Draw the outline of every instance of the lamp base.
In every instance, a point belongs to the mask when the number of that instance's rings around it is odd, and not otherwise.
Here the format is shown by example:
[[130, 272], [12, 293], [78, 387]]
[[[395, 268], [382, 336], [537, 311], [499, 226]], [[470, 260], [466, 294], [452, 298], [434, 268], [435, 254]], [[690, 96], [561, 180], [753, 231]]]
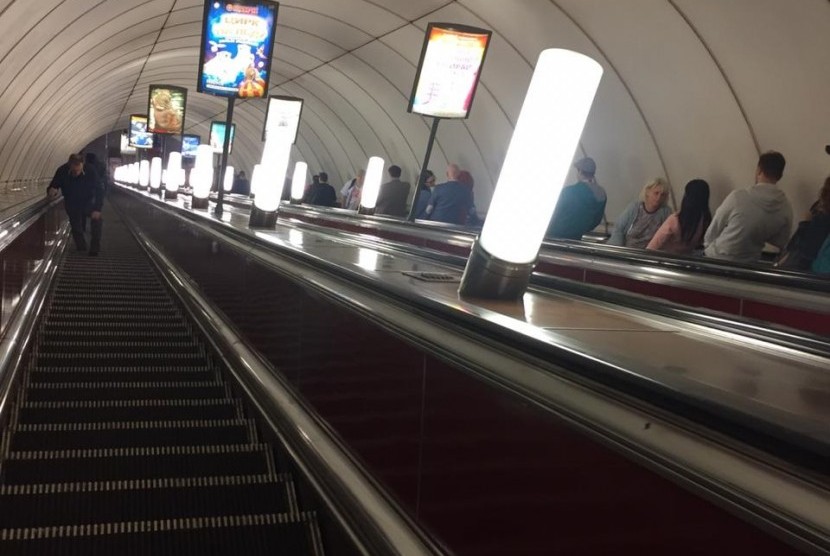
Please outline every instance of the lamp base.
[[139, 184], [137, 187], [138, 190], [144, 192], [148, 191], [149, 190], [149, 186], [143, 186]]
[[165, 190], [164, 194], [164, 198], [170, 200], [179, 198], [178, 197], [178, 192], [176, 191]]
[[191, 207], [194, 209], [209, 209], [209, 198], [200, 198], [193, 196], [191, 202]]
[[375, 208], [371, 208], [371, 209], [366, 208], [361, 205], [358, 209], [357, 214], [362, 215], [374, 215], [375, 213]]
[[298, 205], [302, 204], [302, 199], [299, 199], [291, 198], [289, 202], [292, 205]]
[[275, 228], [277, 221], [277, 211], [264, 211], [253, 205], [250, 216], [249, 223], [249, 228]]
[[530, 276], [537, 262], [525, 264], [510, 263], [496, 258], [487, 252], [480, 244], [480, 240], [476, 239], [462, 277], [459, 289], [459, 295], [468, 298], [477, 298], [516, 301], [521, 299], [527, 288]]

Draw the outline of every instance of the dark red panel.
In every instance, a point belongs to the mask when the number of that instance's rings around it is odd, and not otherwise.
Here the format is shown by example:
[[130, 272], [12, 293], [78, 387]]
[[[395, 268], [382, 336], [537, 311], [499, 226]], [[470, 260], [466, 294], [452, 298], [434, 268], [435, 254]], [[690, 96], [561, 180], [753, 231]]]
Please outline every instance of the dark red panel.
[[537, 266], [536, 271], [541, 273], [568, 279], [580, 282], [584, 282], [584, 269], [579, 267], [561, 265], [545, 262], [540, 262]]
[[754, 301], [744, 301], [743, 312], [745, 317], [771, 322], [825, 336], [830, 336], [830, 315], [768, 304]]

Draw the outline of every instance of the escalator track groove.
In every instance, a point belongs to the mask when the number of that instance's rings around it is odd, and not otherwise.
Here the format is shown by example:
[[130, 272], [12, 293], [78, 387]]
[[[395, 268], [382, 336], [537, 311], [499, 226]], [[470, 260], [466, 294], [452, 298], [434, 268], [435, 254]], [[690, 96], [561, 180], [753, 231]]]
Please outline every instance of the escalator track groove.
[[74, 252], [65, 252], [3, 437], [0, 465], [0, 553], [4, 555], [121, 554], [293, 554], [323, 554], [317, 514], [300, 507], [292, 476], [278, 467], [273, 448], [262, 440], [256, 424], [224, 379], [221, 366], [160, 281], [150, 263], [117, 215], [110, 212], [100, 257]]

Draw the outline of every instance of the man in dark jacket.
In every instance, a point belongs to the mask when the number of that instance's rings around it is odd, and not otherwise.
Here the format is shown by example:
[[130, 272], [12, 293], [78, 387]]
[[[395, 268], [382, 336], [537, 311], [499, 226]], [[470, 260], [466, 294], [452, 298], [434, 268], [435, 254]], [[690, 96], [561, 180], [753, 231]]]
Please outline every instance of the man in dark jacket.
[[68, 216], [73, 237], [78, 251], [85, 251], [87, 246], [83, 231], [85, 218], [89, 216], [91, 220], [91, 240], [89, 254], [93, 256], [97, 255], [100, 249], [100, 243], [102, 232], [102, 223], [101, 212], [104, 196], [103, 180], [92, 167], [85, 167], [83, 157], [78, 154], [71, 154], [67, 163], [59, 167], [48, 187], [47, 194], [51, 197], [56, 197], [59, 191], [63, 194], [65, 209]]
[[401, 181], [400, 178], [402, 171], [400, 167], [396, 165], [391, 165], [388, 170], [388, 174], [392, 179], [382, 185], [380, 191], [376, 204], [376, 214], [382, 214], [402, 217], [407, 215], [406, 205], [411, 187], [409, 183]]
[[455, 224], [463, 224], [473, 203], [471, 189], [458, 181], [460, 170], [457, 164], [449, 164], [447, 170], [448, 181], [438, 185], [433, 189], [430, 200], [425, 212], [429, 220]]
[[328, 182], [328, 174], [320, 171], [318, 183], [313, 183], [304, 196], [303, 202], [307, 204], [329, 207], [337, 207], [337, 202], [336, 193], [333, 187]]

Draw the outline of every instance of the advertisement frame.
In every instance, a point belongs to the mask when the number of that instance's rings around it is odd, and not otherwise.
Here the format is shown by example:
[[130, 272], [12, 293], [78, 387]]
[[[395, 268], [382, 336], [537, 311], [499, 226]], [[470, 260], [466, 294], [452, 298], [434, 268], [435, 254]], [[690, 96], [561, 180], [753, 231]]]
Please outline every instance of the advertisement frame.
[[263, 124], [262, 141], [266, 141], [267, 135], [267, 129], [272, 99], [287, 101], [299, 101], [300, 105], [300, 109], [297, 120], [297, 124], [292, 142], [293, 145], [295, 143], [298, 136], [300, 122], [301, 122], [304, 105], [304, 98], [282, 95], [269, 95], [267, 98], [268, 102], [266, 109], [265, 119]]
[[190, 156], [184, 156], [184, 141], [185, 137], [193, 137], [197, 138], [199, 144], [201, 144], [201, 136], [197, 134], [183, 133], [181, 137], [181, 153], [183, 158], [195, 158], [195, 153], [192, 157]]
[[146, 132], [150, 135], [151, 139], [151, 144], [148, 146], [142, 146], [137, 144], [133, 142], [132, 127], [132, 123], [134, 118], [139, 118], [144, 119], [147, 126], [149, 128], [149, 117], [144, 114], [131, 114], [129, 118], [129, 122], [127, 131], [128, 135], [128, 144], [133, 147], [137, 149], [152, 149], [155, 142], [153, 138], [153, 134], [149, 132], [149, 129]]
[[130, 145], [130, 130], [128, 129], [120, 132], [119, 143], [119, 153], [123, 155], [132, 155], [137, 154], [137, 147]]
[[270, 5], [274, 7], [274, 22], [270, 34], [269, 49], [265, 57], [268, 61], [263, 94], [259, 97], [240, 97], [237, 90], [236, 94], [225, 93], [208, 89], [202, 86], [204, 74], [205, 56], [207, 48], [209, 17], [211, 5], [217, 0], [205, 0], [203, 8], [198, 71], [197, 78], [197, 92], [228, 98], [268, 98], [270, 83], [271, 72], [273, 64], [273, 53], [276, 41], [276, 31], [278, 23], [280, 2], [272, 0], [236, 0], [231, 3], [249, 7], [253, 6]]
[[[208, 144], [211, 145], [211, 139], [213, 132], [214, 125], [219, 125], [226, 126], [227, 121], [216, 120], [212, 120], [209, 129], [208, 140]], [[229, 145], [228, 150], [228, 155], [231, 156], [235, 137], [235, 133], [236, 123], [231, 123], [231, 132]], [[223, 150], [223, 145], [220, 145], [218, 150], [214, 149], [214, 154], [222, 154]]]
[[[151, 84], [148, 88], [148, 100], [147, 108], [148, 132], [160, 135], [182, 135], [185, 127], [185, 123], [187, 106], [188, 89], [184, 87], [162, 84]], [[152, 105], [154, 91], [160, 89], [164, 89], [176, 92], [181, 93], [183, 98], [181, 116], [180, 130], [176, 132], [160, 131], [156, 131], [150, 127], [150, 119], [151, 112], [155, 115], [155, 111]]]
[[[444, 119], [467, 119], [470, 114], [481, 78], [492, 38], [492, 30], [459, 24], [440, 22], [430, 22], [427, 26], [425, 33], [421, 51], [418, 62], [417, 69], [410, 96], [407, 112], [423, 116]], [[430, 42], [430, 37], [435, 28], [443, 30], [465, 33], [477, 34], [486, 36], [486, 43], [475, 82], [473, 85], [469, 105], [464, 116], [435, 116], [428, 114], [422, 114], [418, 112], [413, 112], [415, 97], [419, 87], [422, 72], [425, 58]]]

